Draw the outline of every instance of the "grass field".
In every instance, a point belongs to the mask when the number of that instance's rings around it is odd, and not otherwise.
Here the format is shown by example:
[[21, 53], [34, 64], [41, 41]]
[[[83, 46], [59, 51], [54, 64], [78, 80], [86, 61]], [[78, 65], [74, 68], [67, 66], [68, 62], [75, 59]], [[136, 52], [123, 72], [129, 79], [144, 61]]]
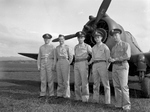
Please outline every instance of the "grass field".
[[[17, 62], [19, 61], [12, 62], [14, 61], [10, 61], [8, 62], [1, 62], [0, 65], [0, 112], [122, 112], [124, 111], [115, 108], [114, 105], [114, 98], [113, 87], [112, 90], [112, 103], [113, 104], [108, 107], [104, 105], [104, 102], [103, 87], [101, 87], [100, 96], [100, 101], [102, 101], [98, 104], [95, 104], [90, 102], [86, 103], [74, 101], [74, 95], [73, 86], [71, 86], [71, 99], [57, 99], [53, 98], [49, 99], [48, 98], [44, 99], [38, 99], [40, 82], [39, 81], [39, 74], [36, 67], [36, 62], [32, 61], [25, 61]], [[140, 98], [141, 94], [141, 92], [140, 91], [130, 90], [130, 94], [131, 98], [132, 108], [131, 112], [150, 112], [150, 99]], [[91, 102], [92, 91], [91, 89], [90, 92], [90, 100]], [[56, 84], [55, 86], [55, 91], [56, 89]]]

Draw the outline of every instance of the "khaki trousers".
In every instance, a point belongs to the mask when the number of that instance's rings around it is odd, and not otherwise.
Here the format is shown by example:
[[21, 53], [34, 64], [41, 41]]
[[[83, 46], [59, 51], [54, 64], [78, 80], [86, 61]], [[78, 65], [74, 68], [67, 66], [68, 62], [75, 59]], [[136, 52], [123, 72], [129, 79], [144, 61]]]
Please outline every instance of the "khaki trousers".
[[87, 63], [89, 62], [85, 61], [81, 61], [79, 62], [75, 62], [74, 69], [75, 86], [75, 92], [76, 100], [81, 100], [81, 98], [83, 102], [87, 102], [89, 99], [89, 92], [88, 77], [88, 65]]
[[123, 108], [127, 106], [130, 106], [131, 105], [129, 95], [128, 80], [128, 76], [129, 66], [127, 62], [126, 63], [118, 64], [114, 64], [113, 66], [113, 70], [112, 75], [113, 83], [115, 91], [115, 97], [116, 103], [116, 107], [123, 107]]
[[104, 87], [105, 99], [105, 104], [110, 104], [110, 99], [111, 101], [110, 96], [110, 87], [108, 74], [106, 62], [101, 62], [93, 64], [92, 73], [93, 73], [92, 77], [93, 76], [94, 85], [93, 86], [93, 98], [94, 102], [97, 102], [98, 104], [99, 100], [99, 96], [100, 84], [100, 80], [101, 80]]
[[57, 96], [60, 96], [69, 98], [70, 96], [70, 65], [68, 60], [66, 59], [60, 59], [57, 61], [56, 68], [57, 75], [58, 85], [57, 92]]
[[54, 88], [53, 77], [53, 73], [52, 68], [53, 60], [51, 59], [47, 60], [49, 59], [42, 59], [41, 62], [40, 77], [41, 81], [41, 85], [40, 90], [41, 88], [40, 96], [45, 96], [47, 92], [47, 82], [48, 84], [48, 90], [49, 96], [53, 96], [54, 94]]

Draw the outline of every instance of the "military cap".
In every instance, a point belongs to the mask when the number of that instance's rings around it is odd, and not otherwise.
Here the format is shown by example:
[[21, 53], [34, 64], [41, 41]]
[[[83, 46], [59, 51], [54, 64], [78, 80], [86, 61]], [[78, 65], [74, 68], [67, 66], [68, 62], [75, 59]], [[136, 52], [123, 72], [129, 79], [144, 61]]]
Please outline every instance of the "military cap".
[[82, 31], [80, 31], [76, 33], [76, 36], [79, 37], [85, 37], [85, 33]]
[[51, 39], [53, 37], [49, 34], [47, 33], [42, 36], [44, 39]]
[[105, 33], [104, 30], [98, 29], [96, 30], [92, 33], [92, 35], [93, 37], [98, 36], [100, 36], [105, 37]]
[[59, 34], [58, 39], [59, 41], [61, 37], [62, 38], [65, 40], [64, 35], [60, 34]]
[[112, 36], [117, 33], [121, 34], [122, 33], [121, 29], [114, 29], [110, 31], [110, 35]]
[[64, 35], [60, 34], [59, 33], [58, 39], [60, 37], [64, 37]]

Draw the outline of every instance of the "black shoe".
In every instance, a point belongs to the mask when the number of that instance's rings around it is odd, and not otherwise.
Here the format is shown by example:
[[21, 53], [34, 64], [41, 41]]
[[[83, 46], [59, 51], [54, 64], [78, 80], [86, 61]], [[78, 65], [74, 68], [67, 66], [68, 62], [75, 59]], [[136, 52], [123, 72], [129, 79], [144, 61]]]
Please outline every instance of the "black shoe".
[[111, 104], [103, 104], [106, 106], [111, 106]]
[[112, 104], [104, 104], [104, 106], [110, 108], [108, 107], [112, 107]]
[[46, 96], [38, 96], [39, 100], [40, 99], [46, 98]]
[[121, 110], [122, 110], [122, 107], [115, 107], [116, 109]]
[[48, 96], [48, 99], [56, 98], [56, 96]]
[[56, 96], [56, 99], [65, 98], [62, 96]]

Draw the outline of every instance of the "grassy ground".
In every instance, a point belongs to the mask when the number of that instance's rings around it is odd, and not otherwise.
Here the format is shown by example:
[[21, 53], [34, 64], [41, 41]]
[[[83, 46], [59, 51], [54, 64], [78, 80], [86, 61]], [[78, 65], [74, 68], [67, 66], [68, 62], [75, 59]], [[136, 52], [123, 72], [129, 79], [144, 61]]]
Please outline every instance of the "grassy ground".
[[[116, 109], [114, 106], [114, 94], [112, 90], [112, 103], [113, 104], [108, 107], [104, 105], [104, 101], [103, 88], [101, 88], [100, 95], [100, 102], [99, 104], [95, 104], [90, 102], [86, 103], [74, 101], [74, 96], [73, 87], [71, 87], [71, 99], [57, 99], [53, 98], [49, 99], [39, 99], [37, 98], [39, 94], [39, 85], [40, 87], [39, 78], [39, 74], [36, 67], [36, 62], [24, 61], [15, 61], [17, 62], [11, 61], [7, 61], [9, 62], [0, 62], [0, 112], [122, 112], [122, 110]], [[140, 98], [141, 94], [140, 91], [130, 90], [130, 94], [131, 98], [132, 108], [131, 112], [150, 112], [150, 99]], [[92, 91], [89, 92], [91, 92], [90, 96], [90, 100], [91, 102]]]
[[[39, 89], [40, 83], [36, 81], [26, 81], [8, 80], [0, 80], [0, 112], [122, 112], [122, 110], [116, 109], [113, 104], [114, 104], [114, 96], [112, 92], [112, 105], [111, 105], [108, 107], [104, 105], [104, 98], [103, 91], [101, 91], [100, 100], [102, 101], [98, 104], [95, 104], [90, 102], [86, 103], [74, 101], [74, 93], [75, 92], [71, 91], [71, 99], [63, 99], [65, 98], [57, 99], [53, 98], [47, 99], [49, 98], [43, 99], [39, 99], [37, 98], [39, 94]], [[137, 97], [138, 97], [140, 93], [137, 91], [138, 92], [132, 91], [130, 91], [131, 97], [132, 108], [131, 112], [149, 112], [150, 108], [150, 99], [138, 98], [134, 98]], [[136, 95], [134, 94], [135, 92], [136, 94]], [[91, 92], [91, 94], [90, 97], [92, 94]]]

